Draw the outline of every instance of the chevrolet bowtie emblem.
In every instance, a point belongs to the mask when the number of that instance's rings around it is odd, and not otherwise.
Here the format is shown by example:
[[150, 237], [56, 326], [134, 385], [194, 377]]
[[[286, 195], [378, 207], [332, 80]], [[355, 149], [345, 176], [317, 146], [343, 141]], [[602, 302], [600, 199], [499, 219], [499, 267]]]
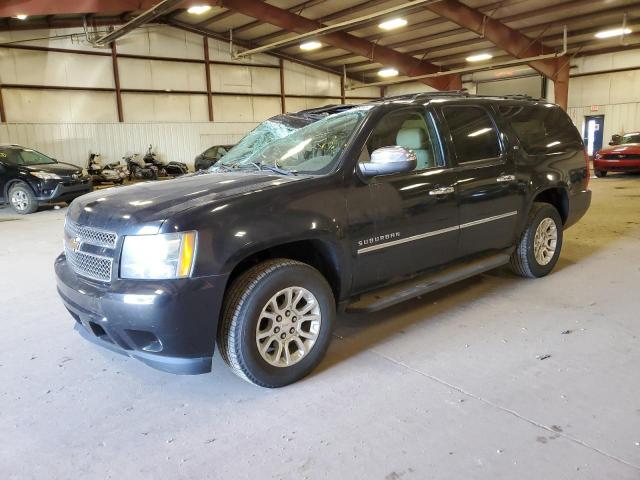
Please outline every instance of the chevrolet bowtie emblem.
[[82, 243], [79, 237], [75, 237], [70, 240], [70, 245], [71, 249], [74, 253], [79, 251]]

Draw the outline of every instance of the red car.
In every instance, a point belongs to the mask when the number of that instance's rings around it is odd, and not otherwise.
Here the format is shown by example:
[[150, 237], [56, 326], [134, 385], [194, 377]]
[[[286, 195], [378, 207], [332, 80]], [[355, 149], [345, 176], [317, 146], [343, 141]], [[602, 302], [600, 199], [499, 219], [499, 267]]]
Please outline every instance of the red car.
[[596, 177], [605, 177], [609, 171], [628, 172], [640, 172], [640, 132], [623, 134], [619, 142], [597, 152], [593, 162]]

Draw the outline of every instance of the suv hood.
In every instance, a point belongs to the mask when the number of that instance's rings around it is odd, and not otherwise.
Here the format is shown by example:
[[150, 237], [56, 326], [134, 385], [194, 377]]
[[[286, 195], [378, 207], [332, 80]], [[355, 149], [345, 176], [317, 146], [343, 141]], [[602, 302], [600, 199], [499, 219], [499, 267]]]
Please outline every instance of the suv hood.
[[285, 183], [298, 181], [309, 176], [283, 176], [266, 172], [244, 172], [242, 173], [212, 173], [179, 177], [175, 179], [140, 183], [135, 185], [98, 190], [74, 200], [69, 208], [67, 216], [73, 221], [81, 224], [123, 233], [156, 233], [164, 221], [174, 215], [192, 208], [213, 205], [238, 195], [249, 194], [269, 188], [274, 188]]
[[62, 176], [69, 176], [75, 173], [80, 173], [82, 170], [82, 168], [75, 165], [70, 164], [61, 162], [51, 164], [27, 165], [20, 166], [26, 170], [35, 172], [42, 171], [56, 174]]

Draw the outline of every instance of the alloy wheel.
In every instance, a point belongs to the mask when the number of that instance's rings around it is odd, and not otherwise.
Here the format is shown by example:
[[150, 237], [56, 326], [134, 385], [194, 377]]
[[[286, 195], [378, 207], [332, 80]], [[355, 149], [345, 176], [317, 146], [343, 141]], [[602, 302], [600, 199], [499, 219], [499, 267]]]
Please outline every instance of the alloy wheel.
[[15, 208], [20, 211], [23, 211], [27, 209], [29, 205], [29, 200], [27, 194], [21, 190], [17, 190], [12, 193], [11, 198], [11, 202], [14, 207]]
[[299, 362], [311, 351], [319, 334], [322, 317], [319, 304], [315, 296], [307, 289], [295, 286], [283, 289], [272, 296], [262, 309], [256, 328], [256, 343], [261, 357], [271, 365], [277, 367], [288, 367]]
[[558, 237], [557, 226], [553, 219], [547, 217], [541, 221], [536, 230], [534, 238], [534, 255], [538, 264], [542, 266], [547, 265], [552, 259], [555, 253]]

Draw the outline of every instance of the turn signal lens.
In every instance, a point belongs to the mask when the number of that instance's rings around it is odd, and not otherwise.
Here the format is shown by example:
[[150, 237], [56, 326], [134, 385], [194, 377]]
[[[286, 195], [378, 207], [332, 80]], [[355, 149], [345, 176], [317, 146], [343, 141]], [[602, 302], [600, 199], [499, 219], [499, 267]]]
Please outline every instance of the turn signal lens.
[[196, 239], [196, 232], [187, 232], [183, 234], [182, 243], [177, 272], [177, 277], [181, 278], [190, 276], [195, 253]]

